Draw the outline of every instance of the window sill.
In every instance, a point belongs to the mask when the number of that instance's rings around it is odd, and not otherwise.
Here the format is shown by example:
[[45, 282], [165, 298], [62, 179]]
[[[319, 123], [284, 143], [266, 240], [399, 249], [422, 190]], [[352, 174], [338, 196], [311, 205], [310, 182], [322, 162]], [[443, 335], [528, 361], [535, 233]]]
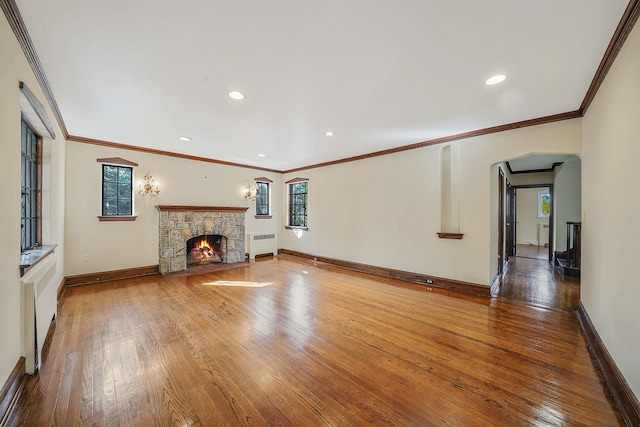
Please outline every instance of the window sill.
[[255, 215], [255, 219], [272, 219], [272, 215]]
[[22, 277], [27, 270], [35, 265], [42, 260], [48, 255], [53, 252], [58, 245], [56, 244], [49, 245], [38, 246], [32, 249], [23, 251], [21, 254], [20, 261], [20, 276]]
[[103, 222], [116, 221], [135, 221], [137, 217], [138, 216], [98, 216], [99, 221]]
[[308, 231], [308, 227], [292, 226], [286, 226], [283, 228], [293, 230], [299, 230]]
[[454, 239], [458, 240], [462, 239], [463, 235], [462, 233], [454, 233], [441, 232], [437, 233], [439, 238], [444, 239]]

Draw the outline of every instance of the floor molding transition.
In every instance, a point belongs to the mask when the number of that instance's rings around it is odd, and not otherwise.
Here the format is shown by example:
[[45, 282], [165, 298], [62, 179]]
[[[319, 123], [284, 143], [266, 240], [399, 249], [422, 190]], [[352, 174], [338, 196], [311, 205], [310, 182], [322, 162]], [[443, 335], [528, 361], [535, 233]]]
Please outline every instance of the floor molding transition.
[[[158, 265], [153, 265], [149, 266], [139, 267], [125, 269], [100, 272], [69, 276], [65, 277], [65, 282], [63, 287], [83, 285], [132, 278], [159, 274]], [[65, 290], [63, 289], [58, 292], [59, 296]]]
[[9, 415], [16, 402], [21, 390], [26, 373], [25, 368], [25, 358], [21, 356], [6, 382], [0, 391], [0, 425], [4, 426]]
[[595, 359], [602, 372], [609, 390], [623, 417], [627, 425], [632, 426], [640, 426], [640, 403], [636, 397], [604, 344], [584, 307], [580, 300], [577, 314], [586, 339], [589, 351]]
[[365, 264], [308, 254], [301, 252], [285, 249], [279, 249], [278, 253], [302, 258], [333, 265], [352, 270], [381, 277], [392, 279], [396, 279], [408, 282], [478, 296], [489, 297], [491, 291], [489, 286], [421, 274]]

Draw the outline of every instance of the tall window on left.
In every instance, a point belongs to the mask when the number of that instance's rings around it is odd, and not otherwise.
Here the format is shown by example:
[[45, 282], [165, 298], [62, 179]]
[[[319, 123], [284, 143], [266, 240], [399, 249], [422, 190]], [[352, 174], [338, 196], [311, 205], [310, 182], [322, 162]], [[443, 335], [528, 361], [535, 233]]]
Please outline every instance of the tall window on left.
[[102, 180], [103, 184], [102, 191], [102, 216], [131, 216], [133, 211], [132, 183], [133, 179], [133, 167], [114, 165], [102, 164]]
[[35, 132], [32, 127], [23, 116], [21, 123], [21, 250], [23, 251], [36, 246], [41, 243], [41, 190], [42, 184], [41, 180], [42, 172], [42, 140]]

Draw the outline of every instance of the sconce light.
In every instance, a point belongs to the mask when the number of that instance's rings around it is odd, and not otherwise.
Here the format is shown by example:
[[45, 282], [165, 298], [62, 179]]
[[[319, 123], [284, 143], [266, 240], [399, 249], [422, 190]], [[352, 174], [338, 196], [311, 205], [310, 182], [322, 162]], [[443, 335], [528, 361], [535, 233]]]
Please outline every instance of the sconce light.
[[159, 192], [158, 185], [153, 178], [149, 172], [143, 178], [146, 182], [143, 184], [139, 184], [138, 189], [138, 194], [143, 197], [147, 195], [154, 197], [158, 196]]
[[244, 196], [245, 200], [248, 200], [255, 201], [259, 192], [258, 189], [247, 184], [246, 188], [244, 192]]

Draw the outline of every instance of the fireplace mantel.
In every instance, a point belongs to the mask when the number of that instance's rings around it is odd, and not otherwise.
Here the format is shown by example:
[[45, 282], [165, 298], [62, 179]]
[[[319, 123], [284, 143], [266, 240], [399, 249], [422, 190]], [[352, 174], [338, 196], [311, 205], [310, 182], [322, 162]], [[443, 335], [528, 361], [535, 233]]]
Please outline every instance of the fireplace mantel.
[[246, 207], [231, 207], [209, 206], [190, 206], [168, 205], [156, 205], [156, 207], [159, 211], [174, 212], [245, 212], [250, 208]]

